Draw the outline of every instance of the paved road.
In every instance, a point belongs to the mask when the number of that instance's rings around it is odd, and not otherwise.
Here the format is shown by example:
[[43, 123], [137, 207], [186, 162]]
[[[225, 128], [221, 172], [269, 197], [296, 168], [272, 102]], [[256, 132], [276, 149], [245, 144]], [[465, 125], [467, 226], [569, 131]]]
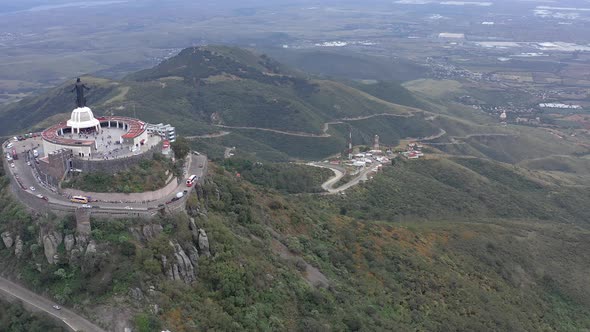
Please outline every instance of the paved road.
[[44, 312], [63, 322], [74, 331], [95, 332], [106, 332], [105, 330], [90, 322], [81, 316], [67, 309], [63, 308], [59, 310], [54, 309], [53, 306], [57, 304], [28, 290], [18, 285], [3, 278], [0, 278], [0, 296], [10, 299], [12, 298], [16, 298], [24, 302], [26, 306], [38, 311]]
[[[13, 143], [19, 155], [19, 159], [13, 161], [15, 167], [9, 167], [9, 173], [13, 176], [18, 175], [20, 181], [26, 189], [24, 189], [32, 194], [40, 194], [46, 197], [49, 202], [66, 207], [77, 208], [81, 205], [69, 201], [69, 199], [61, 195], [49, 188], [43, 186], [36, 177], [32, 167], [27, 165], [24, 152], [23, 151], [31, 148], [32, 144], [36, 146], [37, 142], [30, 139]], [[160, 204], [164, 204], [174, 198], [177, 192], [181, 192], [187, 189], [183, 179], [172, 193], [160, 199], [148, 202], [91, 202], [92, 205], [103, 209], [127, 211], [147, 211], [148, 207], [155, 208]], [[207, 165], [207, 156], [200, 154], [201, 155], [190, 154], [184, 175], [184, 179], [193, 173], [202, 179], [206, 173]], [[34, 187], [34, 191], [29, 188]]]
[[311, 163], [306, 165], [317, 167], [330, 169], [336, 174], [320, 186], [330, 194], [335, 194], [344, 191], [349, 188], [356, 185], [361, 181], [367, 181], [368, 179], [367, 175], [371, 172], [376, 171], [379, 167], [380, 163], [375, 163], [370, 166], [362, 168], [359, 173], [350, 181], [337, 188], [333, 188], [334, 185], [343, 178], [345, 174], [345, 170], [343, 167], [329, 164], [322, 163], [320, 164]]

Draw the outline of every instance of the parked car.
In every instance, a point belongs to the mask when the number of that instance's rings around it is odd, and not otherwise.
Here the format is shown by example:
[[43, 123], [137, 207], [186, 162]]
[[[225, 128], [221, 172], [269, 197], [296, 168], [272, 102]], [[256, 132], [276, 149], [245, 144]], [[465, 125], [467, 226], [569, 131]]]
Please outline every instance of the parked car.
[[32, 186], [28, 188], [32, 191], [35, 191], [37, 189], [33, 186]]
[[57, 305], [53, 305], [52, 308], [56, 310], [61, 310], [61, 307]]

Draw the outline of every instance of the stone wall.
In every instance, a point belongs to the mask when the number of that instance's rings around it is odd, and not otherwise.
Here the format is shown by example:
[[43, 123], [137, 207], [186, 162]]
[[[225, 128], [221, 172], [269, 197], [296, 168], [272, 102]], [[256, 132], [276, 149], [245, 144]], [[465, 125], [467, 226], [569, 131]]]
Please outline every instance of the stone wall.
[[80, 169], [84, 173], [101, 172], [109, 174], [113, 174], [127, 169], [139, 163], [143, 159], [151, 159], [156, 152], [160, 152], [162, 148], [162, 143], [159, 143], [144, 153], [127, 157], [105, 160], [86, 160], [75, 158], [72, 161], [72, 167], [75, 169]]
[[172, 178], [165, 187], [154, 191], [138, 193], [103, 193], [89, 192], [73, 189], [62, 189], [63, 192], [72, 196], [77, 195], [90, 197], [95, 200], [106, 202], [149, 202], [161, 199], [169, 195], [175, 191], [179, 183], [177, 178]]
[[36, 162], [32, 164], [41, 180], [47, 184], [53, 187], [58, 187], [59, 182], [60, 182], [68, 168], [68, 162], [71, 158], [72, 152], [70, 149], [61, 149], [53, 152], [48, 155], [46, 160], [40, 160], [38, 164]]

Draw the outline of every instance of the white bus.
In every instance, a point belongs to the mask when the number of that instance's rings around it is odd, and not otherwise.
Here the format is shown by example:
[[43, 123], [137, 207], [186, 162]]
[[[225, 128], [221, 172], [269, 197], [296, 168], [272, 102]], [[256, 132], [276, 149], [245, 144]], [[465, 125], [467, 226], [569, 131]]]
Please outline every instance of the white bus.
[[193, 185], [196, 181], [198, 179], [196, 175], [191, 175], [186, 181], [186, 186], [188, 187], [192, 187]]

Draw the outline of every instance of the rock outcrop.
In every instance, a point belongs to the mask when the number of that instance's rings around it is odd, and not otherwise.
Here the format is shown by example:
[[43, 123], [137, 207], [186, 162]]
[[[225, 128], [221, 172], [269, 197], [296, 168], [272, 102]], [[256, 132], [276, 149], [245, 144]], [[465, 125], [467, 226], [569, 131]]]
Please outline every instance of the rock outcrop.
[[155, 238], [163, 231], [163, 227], [159, 224], [149, 224], [141, 226], [135, 227], [130, 227], [129, 230], [134, 238], [135, 240], [143, 242], [151, 240]]
[[82, 260], [82, 254], [81, 250], [77, 248], [73, 248], [70, 253], [70, 256], [69, 261], [70, 265], [77, 267], [81, 266]]
[[[171, 280], [175, 280], [182, 281], [189, 284], [196, 280], [196, 266], [192, 261], [196, 262], [197, 257], [190, 258], [178, 242], [170, 242], [170, 246], [174, 249], [173, 257], [169, 262], [166, 256], [162, 255], [161, 258], [162, 265], [165, 271], [166, 276]], [[196, 248], [193, 247], [195, 251], [196, 253]], [[194, 254], [190, 255], [194, 257]]]
[[177, 242], [172, 246], [174, 246], [175, 250], [175, 254], [180, 275], [180, 277], [185, 283], [189, 284], [195, 280], [195, 272], [194, 267], [191, 261], [182, 248]]
[[46, 257], [49, 264], [54, 264], [59, 261], [59, 257], [57, 251], [58, 246], [62, 243], [63, 239], [62, 234], [56, 231], [54, 231], [49, 233], [42, 236], [42, 241], [44, 248], [44, 252]]
[[76, 233], [75, 238], [75, 242], [78, 248], [85, 248], [88, 243], [88, 236], [84, 234], [80, 233]]
[[15, 246], [15, 255], [18, 259], [19, 258], [22, 256], [23, 252], [23, 242], [19, 236], [16, 237]]
[[173, 274], [172, 267], [170, 266], [168, 266], [168, 261], [166, 256], [165, 255], [161, 255], [160, 259], [162, 264], [162, 267], [168, 279], [173, 280], [174, 280], [174, 276]]
[[6, 248], [11, 248], [14, 242], [12, 235], [10, 232], [6, 231], [7, 232], [3, 232], [0, 236]]
[[193, 241], [194, 243], [198, 243], [199, 233], [198, 228], [196, 225], [194, 218], [190, 218], [189, 224], [189, 228], [191, 232]]
[[143, 293], [140, 288], [130, 288], [129, 290], [129, 294], [132, 299], [137, 302], [143, 301], [144, 297]]
[[96, 270], [100, 259], [100, 256], [97, 249], [97, 246], [94, 240], [90, 240], [86, 248], [86, 250], [83, 256], [83, 260], [81, 265], [82, 267], [82, 271], [87, 273], [91, 273]]
[[191, 245], [188, 249], [188, 256], [195, 270], [197, 270], [198, 266], [198, 259], [199, 257], [197, 248], [195, 246]]
[[199, 252], [201, 256], [209, 257], [211, 256], [208, 237], [204, 229], [199, 229], [198, 232], [198, 246]]
[[73, 248], [75, 244], [75, 240], [74, 235], [70, 234], [69, 234], [65, 236], [64, 241], [64, 245], [67, 252], [70, 252]]
[[142, 227], [142, 231], [144, 236], [146, 240], [150, 240], [157, 237], [163, 230], [163, 227], [159, 224], [148, 224], [150, 225], [145, 225]]

